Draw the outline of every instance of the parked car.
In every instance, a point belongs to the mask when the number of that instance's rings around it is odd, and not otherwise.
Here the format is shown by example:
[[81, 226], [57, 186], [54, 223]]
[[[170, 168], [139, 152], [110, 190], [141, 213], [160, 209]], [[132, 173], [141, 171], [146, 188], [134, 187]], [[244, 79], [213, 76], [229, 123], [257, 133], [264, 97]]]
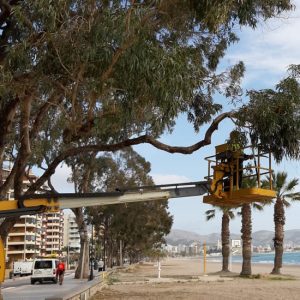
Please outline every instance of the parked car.
[[18, 275], [22, 276], [31, 275], [32, 273], [33, 261], [17, 261], [13, 263], [13, 274], [14, 276]]
[[55, 283], [57, 283], [56, 273], [56, 269], [58, 264], [58, 260], [56, 259], [35, 259], [33, 265], [33, 270], [31, 278], [31, 284], [35, 284], [35, 282], [39, 282], [42, 283], [45, 281], [52, 281]]

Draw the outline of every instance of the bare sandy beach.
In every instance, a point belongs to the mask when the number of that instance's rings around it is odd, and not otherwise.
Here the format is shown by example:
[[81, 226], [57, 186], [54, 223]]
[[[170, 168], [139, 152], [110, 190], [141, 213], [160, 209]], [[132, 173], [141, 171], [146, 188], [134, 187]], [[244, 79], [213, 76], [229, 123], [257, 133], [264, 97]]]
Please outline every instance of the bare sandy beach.
[[202, 272], [204, 268], [202, 259], [198, 258], [169, 258], [162, 261], [161, 266], [161, 279], [158, 278], [158, 267], [156, 263], [145, 263], [132, 266], [126, 269], [120, 269], [107, 279], [107, 286], [100, 292], [93, 297], [92, 300], [109, 299], [140, 299], [149, 300], [164, 299], [168, 300], [181, 299], [245, 299], [282, 299], [280, 300], [300, 299], [300, 266], [284, 266], [282, 269], [282, 276], [268, 275], [272, 269], [272, 265], [268, 264], [252, 264], [252, 278], [242, 278], [237, 276], [241, 270], [241, 264], [235, 263], [231, 265], [232, 273], [229, 277], [223, 274], [217, 273], [221, 268], [221, 263], [212, 262], [208, 260], [206, 267], [206, 273]]

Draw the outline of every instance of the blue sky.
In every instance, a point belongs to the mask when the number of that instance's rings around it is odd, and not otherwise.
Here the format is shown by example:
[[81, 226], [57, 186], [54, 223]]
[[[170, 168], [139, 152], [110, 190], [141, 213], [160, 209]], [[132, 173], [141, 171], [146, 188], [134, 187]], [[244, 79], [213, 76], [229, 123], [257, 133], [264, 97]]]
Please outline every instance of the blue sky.
[[[243, 84], [245, 90], [254, 89], [273, 88], [276, 83], [286, 75], [287, 67], [291, 64], [300, 64], [300, 0], [296, 0], [295, 5], [299, 7], [294, 11], [266, 23], [261, 23], [255, 31], [248, 28], [242, 30], [236, 29], [240, 42], [232, 46], [223, 60], [222, 66], [229, 66], [241, 60], [246, 64], [246, 71]], [[204, 157], [214, 154], [214, 146], [224, 143], [232, 127], [230, 120], [222, 123], [218, 132], [213, 136], [212, 145], [204, 148], [191, 155], [171, 154], [156, 149], [149, 145], [139, 145], [134, 148], [151, 163], [152, 169], [151, 174], [156, 184], [184, 182], [204, 180], [207, 173], [207, 164]], [[196, 232], [200, 234], [206, 234], [220, 231], [221, 221], [221, 213], [217, 213], [215, 220], [206, 222], [204, 212], [212, 207], [202, 203], [202, 196], [189, 198], [171, 199], [169, 203], [169, 209], [174, 218], [173, 228]], [[195, 135], [192, 125], [187, 122], [184, 116], [180, 116], [174, 131], [170, 134], [165, 134], [160, 140], [166, 144], [182, 146], [188, 146], [203, 139], [205, 128]], [[273, 230], [273, 206], [267, 208], [262, 212], [253, 212], [253, 231], [264, 230]], [[300, 228], [298, 217], [300, 213], [300, 203], [294, 203], [291, 207], [286, 210], [286, 230]], [[66, 183], [69, 171], [63, 166], [56, 171], [53, 182], [56, 188], [61, 192], [68, 192], [72, 191]], [[285, 171], [289, 173], [289, 178], [300, 178], [300, 163], [295, 161], [284, 161], [279, 165], [273, 166], [275, 170]], [[236, 218], [231, 224], [231, 232], [239, 233], [241, 225], [241, 218]]]

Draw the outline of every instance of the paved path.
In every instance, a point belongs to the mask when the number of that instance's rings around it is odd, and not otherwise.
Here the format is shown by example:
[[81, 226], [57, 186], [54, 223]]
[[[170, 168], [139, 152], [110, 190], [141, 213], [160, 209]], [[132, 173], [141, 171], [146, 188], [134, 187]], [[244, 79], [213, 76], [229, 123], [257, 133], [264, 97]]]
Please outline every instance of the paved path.
[[19, 278], [13, 279], [9, 279], [5, 281], [1, 288], [4, 300], [43, 300], [47, 298], [67, 299], [70, 296], [86, 289], [93, 285], [102, 280], [101, 273], [97, 272], [95, 278], [91, 281], [74, 279], [74, 273], [66, 273], [63, 285], [56, 284], [49, 282], [41, 284], [37, 283], [31, 286], [30, 280], [30, 276]]

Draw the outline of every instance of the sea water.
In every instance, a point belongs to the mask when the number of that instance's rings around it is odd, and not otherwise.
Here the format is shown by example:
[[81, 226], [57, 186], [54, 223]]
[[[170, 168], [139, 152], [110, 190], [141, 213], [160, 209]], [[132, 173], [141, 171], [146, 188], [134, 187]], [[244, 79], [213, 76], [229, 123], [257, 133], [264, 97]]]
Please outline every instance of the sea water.
[[[271, 252], [273, 253], [253, 253], [251, 259], [252, 263], [270, 264], [274, 264], [274, 259], [275, 253]], [[283, 255], [283, 264], [286, 265], [300, 265], [300, 252], [285, 252]], [[240, 255], [232, 255], [230, 258], [233, 263], [237, 262], [240, 263], [242, 262], [242, 256]], [[210, 261], [222, 261], [222, 256], [218, 257], [211, 257]]]
[[[271, 264], [275, 263], [274, 262], [275, 253], [253, 253], [251, 261], [254, 263]], [[285, 252], [283, 255], [283, 264], [288, 265], [300, 265], [300, 252]], [[232, 262], [242, 262], [242, 257], [240, 256], [238, 257], [232, 256]]]

